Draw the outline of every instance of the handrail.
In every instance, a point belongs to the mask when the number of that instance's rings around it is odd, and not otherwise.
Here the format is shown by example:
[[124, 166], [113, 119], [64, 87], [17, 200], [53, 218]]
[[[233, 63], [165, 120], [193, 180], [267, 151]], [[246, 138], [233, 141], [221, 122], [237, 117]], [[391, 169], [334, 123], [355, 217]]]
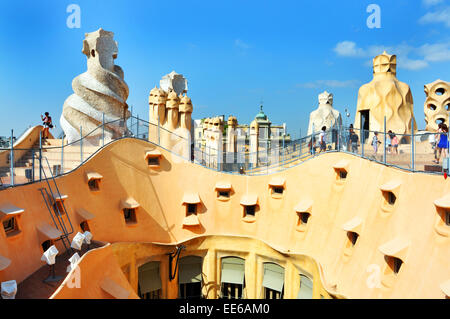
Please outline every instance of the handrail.
[[[64, 230], [64, 232], [68, 234], [69, 235], [73, 233], [74, 229], [64, 204], [64, 201], [61, 201], [61, 203], [64, 213], [67, 218], [68, 221], [71, 228], [71, 231], [69, 232], [65, 229], [65, 225], [63, 226]], [[61, 198], [61, 194], [58, 187], [50, 165], [46, 156], [43, 156], [47, 163], [47, 165], [51, 175], [51, 178], [55, 186], [59, 198]], [[44, 176], [46, 180], [53, 197], [53, 199], [55, 198], [49, 183], [48, 180], [47, 176], [45, 172], [45, 168], [44, 170], [42, 166], [41, 167], [44, 173]], [[58, 209], [59, 215], [62, 219], [61, 211], [60, 213]]]
[[[39, 164], [40, 168], [44, 174], [44, 177], [48, 187], [48, 191], [46, 188], [41, 188], [40, 190], [43, 197], [48, 210], [57, 229], [59, 229], [57, 224], [54, 219], [42, 189], [45, 190], [46, 194], [51, 200], [51, 206], [53, 210], [63, 233], [60, 237], [67, 252], [70, 247], [70, 243], [68, 237], [68, 236], [74, 232], [74, 229], [64, 204], [64, 201], [61, 200], [61, 206], [63, 209], [65, 217], [66, 216], [70, 226], [71, 230], [69, 233], [64, 222], [63, 216], [55, 204], [56, 203], [55, 196], [44, 168], [41, 164]], [[41, 160], [43, 158], [46, 160], [47, 166], [49, 170], [59, 198], [61, 198], [61, 194], [58, 187], [50, 165], [48, 161], [48, 158], [44, 156], [40, 156]], [[64, 240], [64, 239], [67, 239], [68, 248]], [[49, 189], [51, 196], [51, 198], [48, 193]]]
[[[228, 152], [224, 149], [219, 149], [201, 144], [200, 145], [195, 141], [191, 141], [195, 146], [191, 151], [194, 158], [193, 163], [218, 171], [231, 174], [239, 174], [239, 167], [243, 166], [253, 175], [272, 172], [284, 170], [286, 166], [296, 161], [301, 161], [309, 153], [313, 157], [317, 155], [313, 148], [317, 147], [319, 131], [290, 141], [281, 146], [281, 140], [275, 139], [276, 143], [268, 144], [260, 144], [258, 152], [242, 151], [241, 146], [245, 149], [248, 145], [249, 141], [248, 133], [245, 133], [244, 144], [238, 144], [239, 151], [232, 153]], [[63, 153], [67, 147], [86, 141], [83, 145], [92, 145], [98, 148], [86, 158], [82, 157], [78, 167], [84, 163], [100, 150], [112, 142], [124, 138], [132, 138], [146, 141], [162, 148], [177, 156], [189, 161], [192, 159], [156, 143], [148, 140], [149, 128], [152, 127], [168, 134], [172, 143], [183, 142], [190, 142], [190, 138], [187, 138], [158, 125], [137, 117], [131, 116], [126, 119], [118, 119], [103, 123], [79, 139], [70, 143], [64, 144], [63, 138], [60, 146], [39, 147], [39, 153], [43, 150], [61, 149], [61, 161], [64, 165]], [[345, 148], [349, 145], [349, 127], [338, 126], [325, 131], [327, 141], [336, 147], [334, 151], [352, 153]], [[375, 161], [385, 165], [399, 168], [408, 171], [423, 172], [406, 163], [403, 167], [398, 163], [375, 159], [366, 156], [364, 146], [366, 144], [366, 152], [370, 155], [370, 143], [363, 143], [366, 135], [375, 132], [367, 130], [353, 129], [355, 133], [361, 137], [361, 152], [355, 155]], [[119, 123], [123, 125], [122, 133], [105, 144], [104, 135], [105, 128]], [[414, 139], [423, 134], [398, 134], [396, 136]], [[278, 154], [278, 159], [273, 163], [273, 154]], [[411, 151], [417, 152], [417, 148], [411, 145]], [[442, 172], [425, 172], [429, 174], [442, 174]], [[234, 158], [232, 163], [227, 162], [228, 158]], [[53, 183], [57, 186], [52, 172]], [[314, 140], [314, 146], [308, 143]], [[13, 149], [15, 151], [31, 149]], [[49, 167], [48, 158], [44, 158]], [[64, 171], [57, 175], [65, 175]], [[254, 164], [252, 158], [257, 158]], [[227, 154], [236, 154], [231, 157]], [[101, 138], [104, 143], [99, 143]], [[128, 127], [127, 121], [131, 122]], [[383, 136], [383, 132], [378, 132]]]

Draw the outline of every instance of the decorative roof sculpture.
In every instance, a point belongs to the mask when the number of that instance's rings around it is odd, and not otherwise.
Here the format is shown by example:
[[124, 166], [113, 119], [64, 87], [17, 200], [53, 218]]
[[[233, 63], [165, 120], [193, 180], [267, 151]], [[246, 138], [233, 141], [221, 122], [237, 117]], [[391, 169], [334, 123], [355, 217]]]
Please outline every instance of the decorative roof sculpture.
[[336, 125], [342, 125], [342, 120], [341, 115], [339, 111], [333, 108], [333, 94], [326, 91], [322, 92], [318, 97], [319, 104], [319, 108], [310, 113], [310, 117], [308, 129], [308, 135], [320, 131], [324, 125], [328, 130]]
[[385, 52], [373, 58], [373, 77], [372, 81], [360, 87], [358, 95], [357, 109], [355, 118], [354, 127], [357, 129], [361, 128], [362, 118], [368, 114], [368, 121], [365, 128], [371, 131], [384, 131], [384, 117], [386, 117], [386, 130], [391, 130], [397, 134], [411, 134], [411, 122], [413, 119], [415, 130], [416, 128], [413, 110], [413, 99], [410, 88], [407, 84], [400, 81], [396, 78], [396, 72], [397, 60], [395, 55], [390, 55]]
[[436, 132], [438, 128], [438, 121], [449, 125], [450, 97], [450, 82], [439, 80], [437, 80], [424, 86], [424, 90], [427, 97], [424, 104], [424, 108], [426, 127], [426, 131]]
[[[124, 80], [124, 72], [120, 67], [114, 64], [113, 60], [117, 58], [118, 50], [117, 42], [113, 40], [114, 33], [100, 29], [94, 32], [85, 33], [82, 52], [87, 56], [87, 71], [74, 78], [72, 85], [74, 93], [68, 97], [64, 103], [60, 123], [69, 143], [77, 140], [81, 137], [80, 130], [83, 135], [89, 133], [103, 123], [103, 113], [105, 122], [115, 121], [114, 123], [105, 125], [105, 135], [110, 138], [115, 138], [123, 134], [126, 129], [126, 125], [122, 119], [127, 119], [130, 115], [126, 101], [130, 91]], [[95, 139], [102, 134], [102, 130], [89, 134], [89, 139]]]

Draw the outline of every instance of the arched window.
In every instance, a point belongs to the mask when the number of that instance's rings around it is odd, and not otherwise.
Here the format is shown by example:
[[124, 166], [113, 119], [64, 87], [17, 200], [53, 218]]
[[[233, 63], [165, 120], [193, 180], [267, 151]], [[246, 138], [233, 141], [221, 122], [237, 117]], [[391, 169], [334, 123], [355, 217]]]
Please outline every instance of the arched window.
[[313, 293], [313, 284], [312, 280], [308, 277], [302, 274], [300, 274], [300, 285], [298, 294], [297, 299], [312, 299]]
[[267, 262], [263, 264], [264, 270], [264, 276], [262, 286], [263, 286], [264, 296], [265, 299], [282, 299], [284, 290], [284, 268], [274, 263]]
[[224, 257], [220, 260], [222, 261], [221, 282], [221, 292], [220, 297], [226, 299], [243, 299], [243, 294], [245, 279], [245, 260], [241, 258], [237, 257]]
[[153, 261], [145, 264], [139, 267], [138, 272], [138, 288], [139, 296], [143, 299], [161, 299], [161, 281], [159, 268], [161, 263], [157, 261]]
[[202, 298], [202, 265], [203, 261], [202, 257], [196, 256], [187, 256], [179, 259], [178, 271], [179, 275], [178, 279], [179, 283], [179, 298], [186, 299], [191, 298], [193, 299]]

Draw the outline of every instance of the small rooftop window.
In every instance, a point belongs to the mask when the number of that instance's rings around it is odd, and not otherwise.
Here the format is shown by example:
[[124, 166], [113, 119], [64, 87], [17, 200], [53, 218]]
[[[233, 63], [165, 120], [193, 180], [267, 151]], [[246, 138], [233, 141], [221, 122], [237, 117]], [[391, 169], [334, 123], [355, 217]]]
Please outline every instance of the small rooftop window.
[[123, 211], [125, 221], [127, 225], [132, 225], [137, 223], [136, 214], [135, 208], [124, 208]]
[[98, 173], [94, 172], [88, 172], [86, 175], [87, 177], [89, 189], [92, 191], [98, 191], [99, 189], [100, 182], [103, 177], [103, 176]]

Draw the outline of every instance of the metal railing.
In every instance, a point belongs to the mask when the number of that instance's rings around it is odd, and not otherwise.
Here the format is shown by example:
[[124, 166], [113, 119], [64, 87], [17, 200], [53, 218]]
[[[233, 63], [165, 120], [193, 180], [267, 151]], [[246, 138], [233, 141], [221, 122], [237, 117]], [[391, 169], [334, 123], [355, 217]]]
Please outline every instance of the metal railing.
[[[0, 178], [4, 188], [43, 180], [43, 169], [55, 176], [66, 174], [83, 164], [101, 149], [117, 139], [130, 138], [143, 140], [167, 150], [174, 156], [174, 160], [182, 160], [194, 163], [216, 171], [233, 174], [264, 175], [287, 169], [326, 152], [341, 152], [353, 154], [376, 162], [413, 172], [424, 172], [432, 174], [442, 174], [448, 167], [448, 152], [443, 148], [439, 148], [437, 139], [443, 134], [424, 132], [417, 132], [413, 134], [398, 134], [385, 130], [377, 131], [354, 129], [349, 127], [337, 126], [322, 133], [318, 132], [295, 140], [291, 140], [285, 143], [279, 139], [261, 140], [257, 146], [251, 144], [249, 134], [237, 135], [234, 147], [235, 152], [226, 152], [225, 142], [217, 144], [206, 141], [192, 141], [189, 133], [182, 130], [171, 131], [158, 123], [151, 123], [132, 115], [128, 120], [120, 119], [103, 123], [89, 132], [85, 133], [86, 129], [80, 127], [81, 138], [68, 144], [64, 137], [52, 140], [50, 144], [40, 139], [33, 148], [25, 149], [10, 147], [0, 149], [0, 161]], [[220, 132], [215, 132], [217, 140], [224, 141]], [[42, 165], [44, 155], [48, 161], [48, 168]], [[433, 162], [439, 156], [443, 167]], [[326, 145], [320, 143], [323, 138]]]

